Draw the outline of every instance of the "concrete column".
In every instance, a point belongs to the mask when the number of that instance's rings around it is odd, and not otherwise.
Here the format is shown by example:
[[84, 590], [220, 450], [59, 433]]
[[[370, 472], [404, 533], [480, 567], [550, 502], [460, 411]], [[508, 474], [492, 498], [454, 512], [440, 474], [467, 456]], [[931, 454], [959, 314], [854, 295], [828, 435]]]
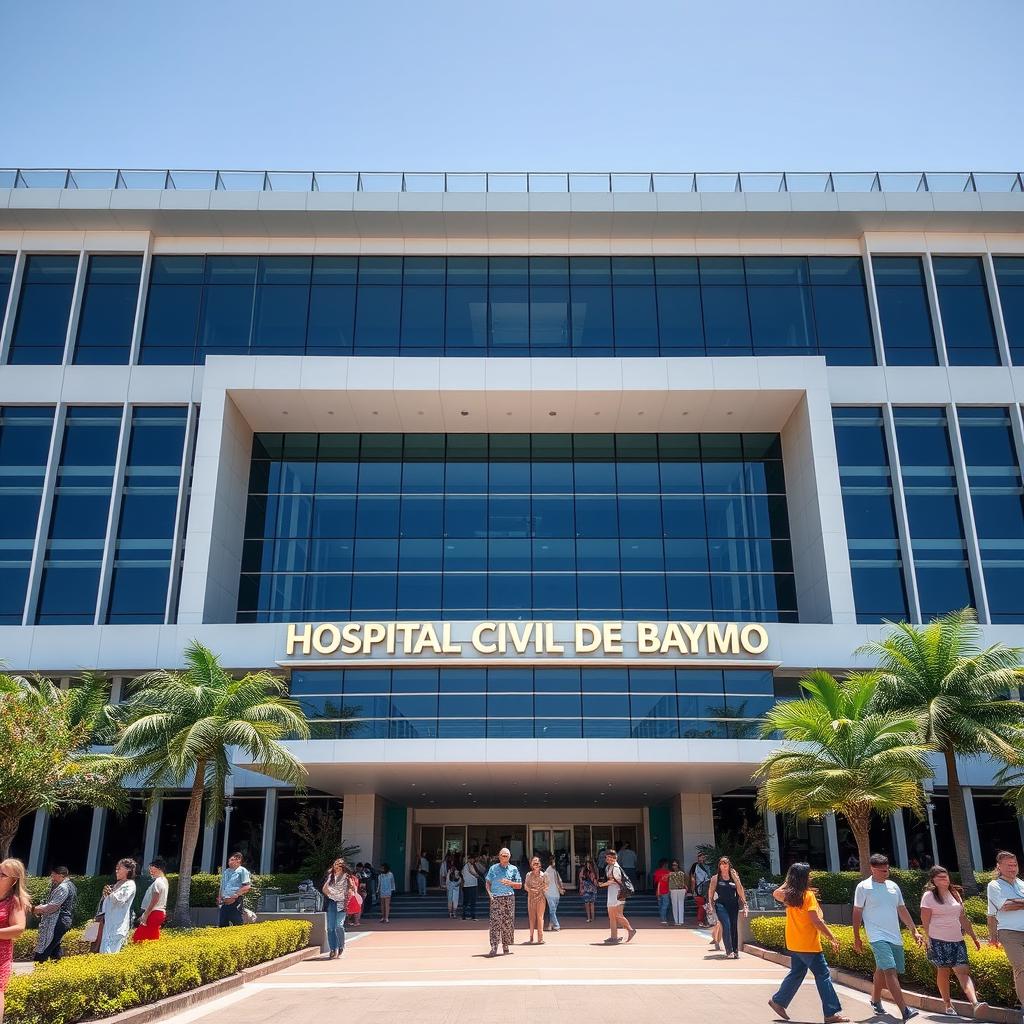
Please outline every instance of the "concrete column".
[[652, 864], [650, 819], [649, 811], [649, 807], [645, 805], [642, 810], [643, 834], [643, 854], [646, 876], [650, 881], [653, 877], [655, 865]]
[[144, 865], [148, 865], [156, 854], [156, 850], [159, 832], [160, 816], [162, 801], [158, 798], [147, 811], [144, 842]]
[[100, 868], [99, 862], [102, 848], [103, 837], [108, 813], [104, 808], [94, 807], [93, 812], [86, 868], [86, 875], [98, 875]]
[[215, 851], [214, 847], [216, 828], [207, 825], [203, 827], [200, 870], [204, 873], [211, 873], [213, 870], [213, 864]]
[[266, 874], [273, 871], [273, 860], [275, 840], [278, 799], [278, 790], [270, 787], [266, 792], [260, 863], [260, 872]]
[[962, 791], [964, 799], [970, 845], [972, 861], [975, 868], [980, 870], [983, 866], [983, 861], [972, 790], [970, 787], [963, 787]]
[[345, 794], [343, 818], [344, 826], [344, 840], [346, 844], [357, 845], [359, 850], [355, 860], [378, 863], [383, 846], [383, 817], [384, 801], [375, 794]]
[[830, 813], [825, 815], [823, 819], [826, 841], [827, 868], [831, 872], [837, 872], [842, 870], [835, 815]]
[[763, 813], [765, 827], [769, 846], [770, 868], [773, 874], [781, 874], [781, 852], [780, 847], [777, 815], [772, 811], [766, 809]]
[[41, 876], [43, 866], [42, 862], [46, 846], [49, 822], [49, 814], [44, 810], [40, 809], [36, 811], [27, 869], [29, 875]]
[[699, 845], [714, 845], [715, 839], [712, 800], [712, 793], [681, 793], [680, 797], [684, 860], [688, 863], [693, 863]]
[[909, 859], [904, 819], [902, 812], [897, 811], [890, 816], [890, 826], [893, 832], [894, 850], [898, 867], [904, 869], [909, 868]]

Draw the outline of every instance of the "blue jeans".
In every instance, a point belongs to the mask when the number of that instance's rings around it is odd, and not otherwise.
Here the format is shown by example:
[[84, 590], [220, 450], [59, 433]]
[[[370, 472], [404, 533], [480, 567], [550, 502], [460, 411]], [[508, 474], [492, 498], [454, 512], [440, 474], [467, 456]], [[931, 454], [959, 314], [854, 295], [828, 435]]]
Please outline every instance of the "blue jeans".
[[327, 937], [330, 950], [340, 952], [344, 951], [345, 941], [345, 931], [344, 926], [346, 915], [344, 911], [339, 911], [336, 900], [327, 900], [326, 904], [327, 926]]
[[545, 896], [550, 917], [550, 924], [552, 928], [559, 929], [560, 925], [557, 915], [557, 910], [561, 895], [557, 894]]
[[427, 875], [423, 872], [418, 872], [416, 877], [418, 894], [425, 897], [427, 888]]
[[829, 968], [824, 956], [821, 952], [814, 953], [788, 951], [791, 958], [789, 972], [783, 980], [778, 991], [773, 997], [773, 1001], [785, 1008], [790, 1004], [809, 970], [813, 975], [822, 1004], [823, 1012], [826, 1017], [839, 1014], [842, 1008], [831, 979]]
[[722, 935], [726, 953], [730, 954], [738, 951], [738, 917], [739, 907], [725, 904], [721, 901], [716, 901], [715, 908], [722, 927]]
[[670, 894], [666, 893], [658, 896], [658, 907], [660, 919], [662, 923], [667, 923], [670, 909], [671, 899]]

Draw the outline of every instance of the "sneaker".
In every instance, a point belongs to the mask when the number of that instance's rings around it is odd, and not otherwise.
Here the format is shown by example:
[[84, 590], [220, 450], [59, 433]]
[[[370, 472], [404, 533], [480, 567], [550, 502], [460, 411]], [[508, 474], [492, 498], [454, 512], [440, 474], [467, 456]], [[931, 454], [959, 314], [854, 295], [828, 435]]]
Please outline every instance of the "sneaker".
[[905, 1021], [911, 1020], [913, 1018], [919, 1015], [919, 1010], [912, 1008], [907, 1008], [902, 1015], [902, 1019]]
[[882, 1003], [880, 1000], [876, 1002], [871, 999], [870, 1004], [874, 1012], [879, 1015], [884, 1015], [885, 1011]]
[[942, 1011], [945, 1016], [959, 1016], [958, 1012], [956, 1011], [952, 1005], [950, 1005], [945, 1007], [943, 1011]]
[[990, 1007], [988, 1001], [980, 1001], [974, 1004], [972, 1010], [972, 1015], [976, 1020], [986, 1015], [990, 1012]]

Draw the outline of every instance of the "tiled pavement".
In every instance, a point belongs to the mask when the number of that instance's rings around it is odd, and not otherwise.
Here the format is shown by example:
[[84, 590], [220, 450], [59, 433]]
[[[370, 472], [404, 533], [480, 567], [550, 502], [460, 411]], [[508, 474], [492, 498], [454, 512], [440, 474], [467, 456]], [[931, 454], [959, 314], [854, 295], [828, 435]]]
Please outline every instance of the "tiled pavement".
[[[605, 947], [606, 926], [575, 924], [547, 935], [545, 945], [523, 945], [528, 933], [517, 928], [514, 954], [487, 960], [487, 922], [445, 922], [428, 930], [410, 923], [396, 927], [376, 924], [350, 935], [346, 952], [339, 960], [310, 960], [170, 1018], [173, 1024], [280, 1024], [343, 1020], [348, 1024], [478, 1024], [484, 1022], [616, 1021], [631, 1024], [668, 1024], [674, 1022], [749, 1024], [773, 1020], [766, 1003], [784, 973], [781, 968], [752, 956], [729, 962], [708, 947], [706, 932], [651, 925], [640, 930], [632, 943]], [[813, 984], [805, 985], [789, 1009], [793, 1021], [822, 1021], [820, 1006]], [[874, 1017], [864, 994], [840, 990], [846, 1014], [854, 1021], [896, 1020]], [[920, 1020], [948, 1020], [922, 1013]]]

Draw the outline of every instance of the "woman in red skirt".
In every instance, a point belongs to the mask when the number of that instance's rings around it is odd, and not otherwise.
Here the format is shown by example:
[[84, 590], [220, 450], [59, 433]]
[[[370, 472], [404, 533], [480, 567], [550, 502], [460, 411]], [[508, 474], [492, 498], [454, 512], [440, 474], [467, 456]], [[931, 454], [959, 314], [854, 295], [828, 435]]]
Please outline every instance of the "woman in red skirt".
[[153, 881], [143, 897], [140, 921], [134, 932], [132, 942], [137, 943], [149, 940], [156, 940], [160, 938], [161, 928], [166, 918], [166, 907], [168, 898], [169, 884], [165, 874], [166, 863], [162, 858], [156, 857], [149, 866], [149, 873]]

